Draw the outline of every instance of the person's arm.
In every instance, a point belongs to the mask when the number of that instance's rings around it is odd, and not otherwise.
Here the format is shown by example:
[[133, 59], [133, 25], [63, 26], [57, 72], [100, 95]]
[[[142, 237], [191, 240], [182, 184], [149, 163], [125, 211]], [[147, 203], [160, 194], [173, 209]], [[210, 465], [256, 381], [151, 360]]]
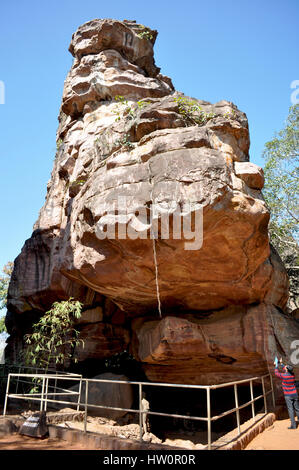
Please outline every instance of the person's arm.
[[278, 367], [275, 367], [275, 375], [281, 379], [283, 378], [281, 373], [279, 372]]
[[[276, 362], [274, 362], [275, 368], [275, 375], [281, 379], [283, 378], [281, 372], [279, 372], [277, 359], [276, 357]], [[283, 358], [280, 358], [279, 362], [283, 367], [282, 359]]]

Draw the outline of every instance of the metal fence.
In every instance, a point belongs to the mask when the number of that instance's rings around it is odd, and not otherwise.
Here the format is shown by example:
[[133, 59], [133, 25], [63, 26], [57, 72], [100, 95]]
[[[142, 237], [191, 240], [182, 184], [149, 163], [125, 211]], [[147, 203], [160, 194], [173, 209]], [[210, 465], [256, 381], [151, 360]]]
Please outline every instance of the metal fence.
[[[175, 418], [206, 422], [207, 426], [207, 449], [212, 449], [212, 423], [231, 414], [235, 413], [236, 417], [236, 422], [237, 436], [246, 431], [248, 427], [241, 432], [240, 410], [250, 406], [253, 420], [257, 420], [255, 409], [255, 402], [263, 398], [264, 404], [264, 412], [259, 419], [262, 419], [268, 412], [267, 396], [272, 395], [273, 408], [275, 405], [275, 399], [272, 376], [269, 374], [232, 382], [215, 385], [194, 385], [162, 383], [128, 381], [101, 379], [88, 379], [76, 374], [36, 374], [10, 373], [8, 376], [6, 390], [3, 415], [6, 415], [8, 403], [9, 399], [31, 400], [40, 402], [40, 410], [47, 410], [48, 404], [52, 403], [59, 404], [63, 404], [76, 407], [77, 411], [84, 409], [84, 432], [87, 433], [87, 425], [88, 407], [135, 413], [139, 414], [139, 438], [142, 443], [143, 437], [143, 426], [142, 419], [144, 414], [149, 415]], [[178, 414], [157, 412], [143, 409], [142, 403], [143, 389], [145, 387], [168, 387], [188, 389], [195, 389], [206, 390], [206, 398], [207, 416], [202, 417]], [[104, 405], [97, 405], [89, 403], [89, 383], [100, 383], [123, 384], [138, 385], [138, 391], [139, 405], [138, 409], [115, 407]], [[211, 391], [227, 387], [233, 387], [235, 407], [218, 415], [212, 415], [211, 398]], [[9, 393], [11, 381], [14, 377], [21, 378], [25, 378], [28, 384], [28, 379], [38, 381], [42, 392], [26, 393], [21, 394], [15, 393]], [[243, 386], [248, 383], [250, 390], [250, 400], [241, 405], [239, 404], [238, 393], [238, 386]], [[78, 392], [57, 386], [57, 382], [61, 380], [64, 382], [75, 382], [79, 383]], [[253, 384], [257, 382], [261, 383], [262, 393], [255, 397]], [[64, 397], [73, 395], [77, 397], [77, 401], [58, 400], [55, 397], [59, 395]], [[266, 390], [266, 380], [269, 379], [270, 388]], [[85, 394], [82, 393], [82, 387], [85, 383]]]

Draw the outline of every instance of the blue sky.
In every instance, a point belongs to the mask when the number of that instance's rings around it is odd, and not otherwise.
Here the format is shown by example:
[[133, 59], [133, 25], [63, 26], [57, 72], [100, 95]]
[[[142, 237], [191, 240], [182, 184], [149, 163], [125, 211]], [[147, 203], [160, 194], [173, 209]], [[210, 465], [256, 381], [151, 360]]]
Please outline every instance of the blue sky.
[[213, 102], [225, 99], [233, 102], [247, 114], [251, 135], [251, 161], [263, 166], [262, 153], [265, 143], [273, 137], [274, 133], [282, 128], [290, 107], [291, 82], [299, 79], [298, 35], [299, 0], [204, 0], [152, 0], [148, 2], [133, 0], [98, 1], [94, 0], [9, 0], [1, 3], [0, 30], [0, 81], [5, 83], [5, 104], [0, 105], [1, 138], [0, 143], [1, 178], [0, 193], [2, 223], [0, 233], [0, 267], [17, 256], [25, 240], [30, 237], [33, 225], [44, 202], [47, 182], [50, 177], [55, 151], [55, 140], [57, 121], [64, 81], [72, 62], [68, 47], [73, 33], [79, 25], [94, 18], [135, 19], [139, 22], [159, 31], [155, 49], [156, 62], [162, 73], [171, 76], [176, 89], [188, 95]]

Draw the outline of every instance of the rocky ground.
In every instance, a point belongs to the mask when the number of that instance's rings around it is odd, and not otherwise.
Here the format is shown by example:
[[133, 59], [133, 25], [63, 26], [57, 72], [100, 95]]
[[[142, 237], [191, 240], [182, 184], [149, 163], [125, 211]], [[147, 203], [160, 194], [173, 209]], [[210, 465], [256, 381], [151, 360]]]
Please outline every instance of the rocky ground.
[[[142, 441], [155, 444], [163, 444], [169, 446], [180, 447], [188, 449], [193, 449], [200, 450], [205, 448], [206, 444], [206, 432], [185, 432], [185, 433], [173, 431], [169, 431], [166, 438], [161, 439], [152, 433], [145, 433]], [[89, 431], [125, 439], [138, 440], [140, 436], [139, 425], [134, 423], [125, 425], [118, 425], [115, 421], [104, 418], [96, 417], [88, 417], [87, 424], [87, 430]], [[58, 425], [61, 426], [74, 429], [84, 430], [84, 422], [65, 421], [65, 422]], [[218, 435], [215, 434], [212, 438], [217, 439]]]
[[[201, 450], [205, 448], [207, 443], [207, 432], [202, 432], [180, 431], [172, 430], [160, 435], [161, 438], [149, 432], [143, 435], [143, 441], [147, 443], [160, 444], [167, 446], [179, 447], [191, 450]], [[126, 424], [126, 420], [117, 422], [109, 418], [88, 416], [87, 421], [87, 432], [125, 439], [139, 441], [140, 435], [140, 431], [139, 424], [135, 423]], [[19, 448], [30, 449], [30, 441], [34, 447], [51, 449], [52, 446], [63, 449], [67, 448], [67, 444], [56, 442], [56, 439], [43, 439], [29, 438], [15, 434], [2, 436], [0, 432], [0, 449], [18, 449]], [[63, 427], [69, 429], [84, 430], [84, 413], [75, 411], [69, 408], [66, 408], [57, 412], [47, 412], [47, 423]], [[34, 413], [31, 411], [26, 411], [18, 415], [14, 413], [13, 417], [14, 422], [21, 423]], [[213, 432], [212, 437], [213, 442], [221, 436]], [[74, 444], [70, 444], [70, 449], [75, 449]], [[77, 445], [83, 449], [82, 443]]]
[[[246, 446], [245, 450], [299, 450], [299, 442], [298, 438], [299, 428], [292, 430], [287, 429], [290, 423], [283, 408], [278, 419], [265, 429], [261, 427], [258, 435]], [[50, 438], [39, 439], [19, 435], [17, 431], [10, 434], [1, 433], [4, 423], [3, 421], [0, 431], [0, 450], [80, 450], [91, 449], [90, 443], [82, 441], [78, 442], [70, 442], [62, 439]], [[160, 433], [160, 437], [151, 433], [146, 433], [143, 437], [143, 441], [152, 444], [159, 444], [167, 449], [171, 447], [192, 450], [203, 450], [207, 448], [207, 433], [175, 430], [168, 430], [167, 433]], [[94, 433], [132, 441], [140, 441], [139, 424], [135, 423], [126, 424], [124, 419], [122, 424], [111, 419], [88, 416], [87, 423], [87, 433]], [[69, 429], [84, 431], [84, 413], [75, 411], [69, 408], [65, 408], [59, 412], [47, 412], [47, 423]], [[234, 442], [237, 436], [237, 430], [235, 429], [227, 434], [212, 433], [213, 448], [221, 449]], [[16, 425], [33, 413], [29, 411], [18, 415], [8, 416], [8, 421], [14, 421]], [[253, 423], [249, 420], [241, 426], [242, 433], [251, 428]], [[262, 415], [256, 415], [257, 423], [261, 423]]]
[[[288, 430], [289, 419], [275, 421], [273, 425], [260, 434], [251, 441], [245, 450], [299, 450], [299, 438], [298, 440], [299, 428], [296, 430]], [[17, 433], [0, 438], [0, 450], [86, 450], [85, 446], [79, 443], [71, 443], [63, 440], [47, 438], [45, 439], [37, 439], [19, 435]], [[138, 425], [116, 426], [112, 423], [105, 422], [101, 422], [95, 418], [88, 419], [88, 427], [89, 431], [104, 433], [128, 439], [137, 439], [139, 435]], [[193, 440], [181, 439], [174, 433], [163, 443], [171, 446], [182, 447], [187, 449], [202, 450], [205, 446], [201, 444], [194, 444], [194, 440], [198, 439], [199, 435], [189, 436]], [[83, 423], [73, 422], [65, 422], [64, 426], [78, 429], [82, 428]], [[157, 443], [161, 442], [155, 435], [149, 435], [152, 441]], [[205, 439], [202, 434], [201, 438]]]

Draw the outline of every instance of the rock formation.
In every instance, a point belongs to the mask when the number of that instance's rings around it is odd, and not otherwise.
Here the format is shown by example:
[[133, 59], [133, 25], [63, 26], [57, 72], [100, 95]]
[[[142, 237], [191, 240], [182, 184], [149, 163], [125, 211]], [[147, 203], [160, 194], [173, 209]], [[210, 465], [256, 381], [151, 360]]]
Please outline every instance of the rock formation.
[[[170, 79], [162, 74], [155, 64], [153, 50], [157, 32], [131, 21], [101, 20], [97, 19], [82, 25], [72, 37], [70, 48], [74, 61], [65, 82], [57, 134], [57, 152], [44, 206], [41, 210], [32, 235], [17, 258], [9, 289], [7, 323], [10, 334], [8, 351], [11, 356], [21, 347], [24, 331], [57, 300], [76, 298], [84, 304], [84, 314], [79, 325], [86, 349], [77, 351], [79, 362], [91, 357], [100, 359], [128, 349], [143, 366], [148, 379], [156, 381], [210, 384], [263, 374], [273, 369], [273, 356], [277, 354], [289, 358], [292, 340], [298, 337], [299, 325], [284, 313], [288, 295], [288, 277], [278, 255], [270, 248], [267, 231], [269, 212], [262, 195], [263, 170], [249, 161], [249, 133], [246, 115], [230, 102], [224, 100], [214, 104], [185, 96], [175, 90]], [[156, 270], [153, 251], [156, 251], [162, 319], [157, 308]]]

